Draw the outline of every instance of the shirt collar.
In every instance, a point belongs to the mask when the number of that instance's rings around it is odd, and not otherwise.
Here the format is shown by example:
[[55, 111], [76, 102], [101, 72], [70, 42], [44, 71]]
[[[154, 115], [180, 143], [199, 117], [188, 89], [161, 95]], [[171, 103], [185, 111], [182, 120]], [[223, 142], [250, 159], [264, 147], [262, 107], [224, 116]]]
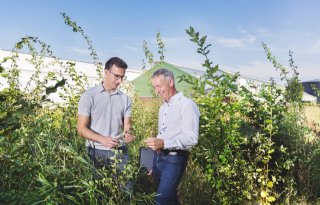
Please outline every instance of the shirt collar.
[[121, 91], [117, 89], [114, 91], [110, 92], [105, 90], [104, 85], [103, 87], [103, 82], [99, 84], [98, 87], [98, 91], [101, 93], [105, 91], [108, 93], [110, 93], [110, 95], [119, 94], [121, 94]]
[[169, 101], [169, 102], [166, 103], [168, 104], [172, 104], [181, 99], [182, 96], [183, 98], [183, 93], [181, 92], [179, 92], [177, 93], [170, 98]]

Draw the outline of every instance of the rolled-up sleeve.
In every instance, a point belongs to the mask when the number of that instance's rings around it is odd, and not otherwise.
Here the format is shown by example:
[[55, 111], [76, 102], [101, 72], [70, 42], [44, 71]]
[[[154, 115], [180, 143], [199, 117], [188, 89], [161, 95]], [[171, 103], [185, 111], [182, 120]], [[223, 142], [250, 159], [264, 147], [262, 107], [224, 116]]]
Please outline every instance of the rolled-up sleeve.
[[124, 117], [127, 118], [131, 117], [132, 106], [132, 102], [130, 98], [128, 96], [126, 100], [125, 112]]

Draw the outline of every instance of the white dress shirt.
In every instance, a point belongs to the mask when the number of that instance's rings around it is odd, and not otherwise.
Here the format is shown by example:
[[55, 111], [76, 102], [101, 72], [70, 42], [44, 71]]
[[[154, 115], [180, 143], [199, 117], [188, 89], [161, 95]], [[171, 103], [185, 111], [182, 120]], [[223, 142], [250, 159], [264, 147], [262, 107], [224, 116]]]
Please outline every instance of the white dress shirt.
[[175, 149], [182, 150], [189, 150], [198, 143], [199, 125], [199, 121], [200, 113], [198, 108], [196, 104], [190, 99], [185, 97], [181, 91], [170, 98], [168, 102], [164, 102], [160, 108], [159, 112], [158, 133], [157, 138], [164, 140], [164, 149], [168, 149], [171, 150]]

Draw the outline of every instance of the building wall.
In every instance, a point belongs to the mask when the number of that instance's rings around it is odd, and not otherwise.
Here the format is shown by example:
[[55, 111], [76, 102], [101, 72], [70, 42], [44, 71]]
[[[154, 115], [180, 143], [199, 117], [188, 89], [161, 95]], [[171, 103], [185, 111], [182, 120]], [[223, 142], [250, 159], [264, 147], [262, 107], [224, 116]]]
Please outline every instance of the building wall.
[[[19, 57], [17, 61], [18, 68], [20, 72], [20, 76], [19, 78], [21, 85], [21, 89], [25, 88], [31, 77], [37, 71], [34, 65], [29, 62], [33, 57], [29, 54], [19, 53]], [[99, 78], [96, 69], [98, 68], [94, 64], [90, 63], [75, 61], [61, 59], [60, 62], [64, 64], [68, 62], [75, 63], [75, 69], [77, 73], [82, 73], [88, 77], [88, 81], [89, 83], [87, 87], [90, 87], [99, 83]], [[53, 64], [54, 60], [53, 58], [44, 57], [41, 69], [41, 76], [46, 76], [50, 72], [63, 72], [63, 68], [59, 63]], [[142, 74], [142, 71], [132, 69], [128, 68], [126, 71], [127, 81], [132, 81], [133, 80]], [[3, 58], [12, 56], [12, 52], [3, 50], [0, 49], [0, 63]], [[8, 86], [4, 78], [0, 77], [0, 90]], [[10, 69], [13, 63], [9, 61], [1, 65], [6, 69]], [[70, 76], [63, 76], [70, 80]], [[103, 74], [103, 69], [101, 71]]]
[[309, 94], [313, 96], [317, 97], [317, 102], [320, 102], [320, 96], [316, 96], [316, 92], [315, 91], [312, 87], [312, 85], [316, 86], [319, 90], [320, 88], [320, 82], [319, 80], [315, 80], [315, 81], [302, 82], [303, 88], [304, 86], [304, 91]]

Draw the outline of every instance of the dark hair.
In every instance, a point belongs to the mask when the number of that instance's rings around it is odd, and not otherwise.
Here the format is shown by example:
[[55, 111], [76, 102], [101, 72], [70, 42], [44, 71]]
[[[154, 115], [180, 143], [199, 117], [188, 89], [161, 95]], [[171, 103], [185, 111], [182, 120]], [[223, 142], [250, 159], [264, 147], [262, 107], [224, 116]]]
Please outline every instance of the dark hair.
[[152, 74], [151, 78], [153, 78], [157, 77], [161, 75], [165, 77], [166, 79], [170, 79], [174, 80], [174, 75], [170, 70], [163, 68], [157, 70]]
[[115, 66], [125, 69], [127, 69], [128, 66], [127, 66], [126, 62], [121, 59], [117, 57], [113, 57], [111, 58], [107, 61], [105, 65], [105, 69], [110, 70], [113, 65], [117, 65]]

